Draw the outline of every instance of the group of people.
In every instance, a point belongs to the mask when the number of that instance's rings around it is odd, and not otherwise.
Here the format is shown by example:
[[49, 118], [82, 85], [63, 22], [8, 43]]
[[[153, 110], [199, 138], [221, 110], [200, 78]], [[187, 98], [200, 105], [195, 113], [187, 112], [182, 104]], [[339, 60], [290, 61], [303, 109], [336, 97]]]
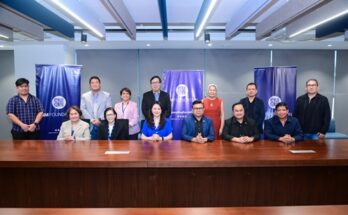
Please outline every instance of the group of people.
[[[324, 138], [330, 124], [330, 106], [326, 97], [318, 93], [319, 88], [317, 79], [309, 79], [306, 83], [306, 93], [298, 98], [293, 116], [289, 116], [289, 108], [285, 102], [278, 103], [275, 108], [275, 114], [271, 119], [265, 120], [265, 111], [264, 102], [257, 95], [257, 86], [254, 82], [246, 85], [246, 97], [232, 105], [233, 116], [226, 120], [223, 105], [223, 100], [217, 96], [217, 86], [213, 84], [208, 85], [207, 97], [202, 100], [197, 100], [192, 103], [192, 114], [183, 120], [182, 132], [181, 136], [183, 140], [200, 143], [209, 142], [220, 139], [242, 143], [249, 143], [262, 138], [289, 143], [304, 139]], [[151, 90], [143, 94], [141, 109], [145, 119], [140, 129], [139, 122], [138, 105], [130, 99], [132, 94], [130, 88], [124, 88], [120, 90], [121, 101], [112, 106], [110, 94], [101, 90], [101, 79], [97, 76], [92, 76], [89, 80], [90, 90], [82, 95], [80, 109], [77, 105], [69, 107], [67, 111], [68, 120], [62, 123], [57, 140], [87, 140], [91, 139], [110, 140], [135, 140], [139, 138], [143, 140], [158, 141], [171, 140], [173, 136], [173, 130], [170, 119], [171, 111], [171, 101], [168, 93], [161, 90], [161, 77], [153, 76], [150, 80]], [[7, 106], [7, 114], [13, 125], [11, 132], [13, 139], [39, 139], [40, 135], [39, 123], [43, 116], [43, 108], [39, 99], [29, 93], [29, 80], [20, 77], [15, 83], [18, 94], [10, 99]]]

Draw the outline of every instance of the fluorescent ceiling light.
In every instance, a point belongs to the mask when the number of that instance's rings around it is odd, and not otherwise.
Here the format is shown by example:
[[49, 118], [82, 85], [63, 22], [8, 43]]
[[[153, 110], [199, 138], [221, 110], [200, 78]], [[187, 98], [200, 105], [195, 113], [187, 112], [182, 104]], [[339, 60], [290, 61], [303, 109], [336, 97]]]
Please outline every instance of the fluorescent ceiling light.
[[9, 37], [4, 35], [0, 34], [0, 38], [9, 39]]
[[71, 16], [89, 29], [94, 33], [101, 38], [104, 38], [104, 35], [91, 25], [72, 11], [62, 3], [58, 0], [52, 0], [51, 2], [55, 4], [57, 6], [63, 10]]
[[337, 14], [327, 18], [314, 24], [300, 30], [290, 35], [289, 34], [289, 38], [291, 38], [303, 33], [316, 27], [332, 20], [344, 15], [348, 13], [348, 10], [344, 10], [346, 11], [343, 11]]
[[289, 23], [293, 21], [297, 18], [304, 14], [308, 11], [317, 6], [325, 3], [323, 0], [290, 0], [292, 1], [287, 1], [278, 9], [258, 23], [256, 27], [256, 40], [260, 40], [271, 35], [273, 31], [276, 31], [284, 27]]
[[[197, 38], [201, 35], [202, 31], [211, 15], [213, 10], [215, 7], [217, 3], [217, 0], [210, 0], [209, 3], [208, 7], [204, 14], [202, 19], [199, 24], [197, 30], [195, 34], [196, 39]], [[203, 5], [205, 3], [204, 1]], [[208, 0], [204, 0], [206, 1]]]

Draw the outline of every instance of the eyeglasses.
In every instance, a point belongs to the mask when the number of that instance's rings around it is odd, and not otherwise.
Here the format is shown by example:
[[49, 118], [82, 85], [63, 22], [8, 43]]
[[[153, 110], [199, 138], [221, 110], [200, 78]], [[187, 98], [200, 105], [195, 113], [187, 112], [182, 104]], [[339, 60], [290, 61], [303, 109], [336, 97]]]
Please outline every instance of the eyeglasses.
[[307, 84], [308, 87], [313, 87], [317, 86], [317, 84]]
[[201, 107], [197, 107], [199, 108], [193, 108], [193, 110], [203, 110], [205, 108]]

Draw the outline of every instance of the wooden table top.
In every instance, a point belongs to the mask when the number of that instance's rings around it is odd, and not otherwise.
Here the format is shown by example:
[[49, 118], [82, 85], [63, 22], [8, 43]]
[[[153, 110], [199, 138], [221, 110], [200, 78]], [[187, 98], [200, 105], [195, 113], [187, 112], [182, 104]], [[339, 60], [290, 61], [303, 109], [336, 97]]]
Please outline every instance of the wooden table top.
[[348, 212], [348, 205], [331, 205], [327, 206], [293, 206], [271, 207], [243, 207], [221, 208], [73, 208], [69, 209], [65, 208], [16, 208], [0, 208], [0, 214], [13, 215], [24, 215], [22, 214], [31, 215], [58, 215], [62, 214], [67, 215], [91, 215], [96, 214], [111, 215], [150, 215], [181, 215], [185, 214], [214, 215], [218, 214], [221, 215], [243, 215], [247, 214], [258, 215], [277, 215], [281, 214], [312, 215], [346, 215]]
[[[263, 140], [248, 144], [243, 144], [224, 141], [216, 141], [212, 143], [199, 144], [182, 141], [148, 142], [149, 141], [78, 141], [74, 142], [41, 140], [43, 141], [22, 141], [2, 140], [0, 143], [0, 167], [29, 167], [88, 168], [92, 167], [109, 168], [114, 167], [154, 168], [165, 167], [163, 168], [182, 167], [235, 167], [300, 166], [348, 166], [348, 140], [326, 140], [304, 141], [293, 144], [285, 144], [278, 142]], [[314, 150], [316, 153], [298, 154], [293, 154], [288, 150]], [[129, 151], [129, 154], [104, 154], [108, 150], [117, 151]]]

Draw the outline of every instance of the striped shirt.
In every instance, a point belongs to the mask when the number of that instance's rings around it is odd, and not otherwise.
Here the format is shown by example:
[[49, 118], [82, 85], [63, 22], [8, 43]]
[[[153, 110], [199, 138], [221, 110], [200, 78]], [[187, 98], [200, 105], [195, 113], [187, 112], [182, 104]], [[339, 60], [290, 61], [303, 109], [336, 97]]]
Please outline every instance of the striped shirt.
[[[19, 120], [28, 125], [34, 123], [36, 117], [38, 113], [43, 112], [43, 107], [40, 101], [34, 96], [30, 94], [29, 93], [27, 102], [26, 102], [18, 95], [15, 96], [11, 98], [10, 99], [7, 105], [7, 114], [11, 113], [15, 115]], [[14, 123], [13, 124], [12, 130], [19, 132], [23, 132], [23, 131], [20, 126]], [[39, 130], [39, 126], [37, 126], [35, 130]]]

